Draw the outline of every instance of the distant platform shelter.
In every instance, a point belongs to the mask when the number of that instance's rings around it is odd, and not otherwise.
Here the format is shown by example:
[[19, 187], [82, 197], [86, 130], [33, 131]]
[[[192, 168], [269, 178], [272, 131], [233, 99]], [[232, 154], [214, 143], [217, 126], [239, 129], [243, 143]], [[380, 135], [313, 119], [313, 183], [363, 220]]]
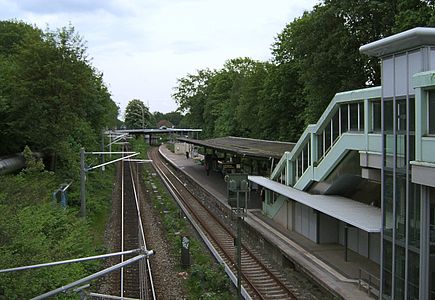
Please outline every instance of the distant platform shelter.
[[220, 172], [224, 175], [227, 173], [243, 172], [252, 175], [260, 175], [265, 176], [270, 175], [270, 172], [278, 162], [286, 151], [291, 151], [295, 145], [295, 143], [272, 141], [230, 136], [204, 140], [198, 140], [180, 137], [177, 139], [181, 142], [183, 142], [204, 148], [205, 163], [209, 163], [212, 169]]

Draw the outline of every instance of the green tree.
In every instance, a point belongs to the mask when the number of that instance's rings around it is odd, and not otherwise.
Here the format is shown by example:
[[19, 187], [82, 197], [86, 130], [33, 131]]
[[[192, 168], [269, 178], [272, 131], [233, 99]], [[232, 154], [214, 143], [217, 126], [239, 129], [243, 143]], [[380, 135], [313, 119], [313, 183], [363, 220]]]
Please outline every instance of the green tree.
[[178, 84], [174, 89], [173, 97], [179, 106], [178, 111], [186, 116], [183, 120], [187, 127], [197, 128], [201, 128], [205, 125], [204, 118], [204, 107], [207, 101], [209, 90], [209, 81], [215, 72], [208, 69], [203, 70], [198, 70], [196, 74], [188, 74], [184, 77], [177, 80]]
[[91, 65], [86, 53], [86, 44], [71, 25], [57, 30], [44, 32], [18, 21], [0, 21], [0, 38], [6, 43], [0, 50], [0, 65], [2, 69], [0, 76], [0, 130], [0, 141], [7, 141], [0, 144], [0, 155], [21, 151], [26, 144], [36, 151], [42, 152], [56, 159], [56, 165], [68, 172], [80, 146], [90, 147], [95, 145], [102, 128], [115, 125], [118, 109], [104, 83], [101, 74]]
[[125, 124], [128, 128], [132, 129], [137, 128], [145, 128], [150, 127], [151, 115], [148, 108], [141, 100], [137, 99], [133, 99], [127, 104], [125, 114]]

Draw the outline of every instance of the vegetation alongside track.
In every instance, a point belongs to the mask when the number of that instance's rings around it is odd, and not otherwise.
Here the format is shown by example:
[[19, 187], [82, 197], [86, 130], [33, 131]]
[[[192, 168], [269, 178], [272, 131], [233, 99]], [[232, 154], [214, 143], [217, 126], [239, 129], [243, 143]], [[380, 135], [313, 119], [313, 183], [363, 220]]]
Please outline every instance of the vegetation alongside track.
[[[156, 211], [159, 213], [167, 233], [166, 237], [171, 245], [174, 255], [180, 263], [178, 267], [180, 274], [186, 273], [186, 285], [189, 295], [188, 299], [234, 299], [230, 291], [231, 284], [222, 267], [216, 264], [211, 257], [208, 251], [204, 249], [205, 246], [193, 235], [188, 221], [181, 216], [181, 212], [179, 208], [167, 191], [153, 169], [150, 166], [145, 168], [142, 175], [147, 189], [152, 191], [155, 186], [159, 193], [151, 193], [151, 200]], [[190, 238], [191, 267], [186, 269], [181, 268], [181, 237], [187, 234]], [[134, 151], [140, 151], [142, 158], [147, 158], [143, 155], [149, 147], [143, 140], [139, 138], [132, 142]]]
[[[109, 211], [114, 174], [114, 167], [108, 168], [104, 173], [98, 172], [89, 174], [86, 185], [88, 193], [88, 218], [85, 220], [79, 217], [79, 201], [78, 190], [79, 182], [73, 182], [67, 208], [63, 209], [59, 203], [54, 203], [51, 196], [63, 180], [53, 172], [41, 171], [31, 167], [16, 175], [0, 176], [0, 269], [69, 259], [106, 253], [103, 243], [104, 231]], [[99, 270], [101, 266], [99, 261], [90, 262], [43, 268], [39, 269], [0, 274], [0, 299], [27, 299], [62, 286]], [[78, 298], [77, 294], [70, 294], [60, 298]]]

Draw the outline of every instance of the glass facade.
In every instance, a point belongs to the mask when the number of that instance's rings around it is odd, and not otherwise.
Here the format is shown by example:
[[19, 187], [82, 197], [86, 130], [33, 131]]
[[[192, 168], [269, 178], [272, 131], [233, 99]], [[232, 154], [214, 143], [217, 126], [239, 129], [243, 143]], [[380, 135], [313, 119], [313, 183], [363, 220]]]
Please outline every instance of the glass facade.
[[374, 132], [380, 132], [381, 130], [381, 102], [380, 100], [378, 101], [374, 101], [371, 103], [372, 107], [372, 126], [371, 131]]
[[[410, 161], [414, 159], [415, 137], [415, 104], [414, 95], [394, 93], [391, 97], [383, 97], [381, 104], [383, 146], [382, 193], [383, 202], [382, 263], [382, 299], [419, 299], [420, 253], [421, 214], [420, 187], [411, 182], [411, 168]], [[378, 123], [379, 105], [373, 101], [372, 108], [372, 130], [376, 131], [379, 127]], [[400, 63], [406, 62], [401, 53], [399, 60], [388, 58], [394, 62], [393, 70], [401, 69]], [[397, 73], [394, 80], [403, 80], [397, 77], [403, 75]], [[386, 87], [388, 91], [397, 91], [397, 89]], [[407, 77], [406, 71], [403, 76]]]

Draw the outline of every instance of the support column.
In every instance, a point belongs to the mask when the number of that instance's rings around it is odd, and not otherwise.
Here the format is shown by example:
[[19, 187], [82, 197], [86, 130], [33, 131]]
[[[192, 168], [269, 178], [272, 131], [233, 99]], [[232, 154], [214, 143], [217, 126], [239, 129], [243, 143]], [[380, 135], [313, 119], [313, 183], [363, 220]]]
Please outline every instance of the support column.
[[415, 161], [422, 161], [422, 138], [425, 133], [427, 124], [427, 93], [420, 88], [415, 88], [415, 123], [416, 121], [415, 128]]
[[421, 186], [421, 206], [420, 211], [421, 215], [420, 226], [420, 264], [419, 273], [420, 281], [419, 288], [419, 299], [429, 299], [429, 270], [430, 266], [429, 239], [430, 231], [429, 227], [430, 215], [430, 202], [428, 192], [429, 194], [428, 188], [424, 186]]
[[344, 253], [344, 257], [346, 263], [348, 260], [348, 226], [349, 225], [345, 224], [344, 231], [344, 248], [345, 246]]

